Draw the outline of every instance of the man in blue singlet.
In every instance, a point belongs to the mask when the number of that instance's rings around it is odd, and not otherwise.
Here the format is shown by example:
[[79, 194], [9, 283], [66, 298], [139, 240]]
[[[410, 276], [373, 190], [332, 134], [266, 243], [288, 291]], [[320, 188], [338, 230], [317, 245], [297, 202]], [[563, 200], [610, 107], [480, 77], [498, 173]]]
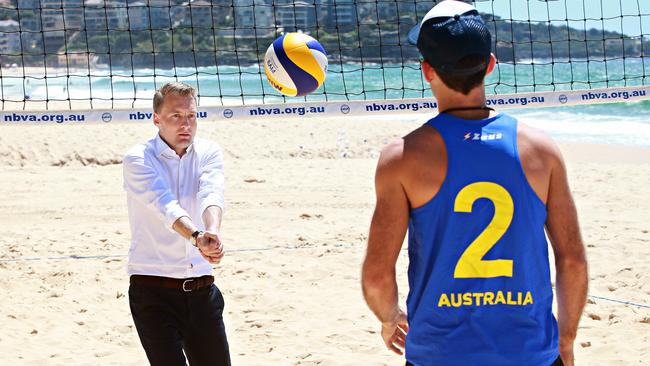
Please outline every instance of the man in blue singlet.
[[[377, 197], [362, 274], [365, 300], [382, 323], [381, 333], [387, 347], [400, 355], [404, 349], [407, 365], [525, 365], [529, 366], [574, 365], [573, 345], [587, 293], [587, 266], [574, 203], [569, 188], [563, 159], [556, 145], [544, 134], [486, 106], [484, 78], [495, 66], [489, 30], [476, 10], [465, 2], [447, 0], [434, 7], [410, 35], [410, 42], [416, 43], [423, 57], [422, 70], [438, 102], [439, 115], [383, 150], [378, 163], [375, 180]], [[395, 266], [408, 228], [409, 290], [406, 313], [399, 308]], [[553, 294], [545, 229], [555, 254], [558, 321], [552, 313]]]

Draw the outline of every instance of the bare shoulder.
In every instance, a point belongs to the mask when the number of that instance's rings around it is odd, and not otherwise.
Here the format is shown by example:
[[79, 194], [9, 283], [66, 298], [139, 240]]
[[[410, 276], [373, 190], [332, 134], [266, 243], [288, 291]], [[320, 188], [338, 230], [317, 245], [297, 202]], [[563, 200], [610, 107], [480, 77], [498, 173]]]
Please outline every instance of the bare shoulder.
[[382, 150], [379, 161], [380, 165], [392, 166], [393, 168], [406, 167], [419, 162], [423, 157], [430, 156], [432, 151], [438, 149], [441, 144], [436, 140], [443, 141], [435, 129], [425, 126], [421, 126], [407, 135], [388, 144]]
[[417, 129], [400, 139], [386, 146], [383, 151], [377, 168], [376, 183], [378, 187], [394, 185], [400, 187], [409, 203], [410, 207], [418, 207], [427, 202], [437, 193], [445, 177], [447, 162], [446, 152], [443, 139], [436, 129], [426, 125]]
[[407, 135], [405, 138], [409, 143], [411, 149], [418, 150], [424, 147], [431, 147], [431, 142], [437, 143], [440, 141], [435, 141], [438, 137], [442, 142], [439, 132], [434, 128], [428, 125], [424, 125], [416, 129]]
[[398, 182], [400, 178], [398, 173], [403, 160], [403, 156], [404, 140], [401, 138], [391, 142], [382, 148], [376, 167], [375, 178], [375, 185], [378, 187], [389, 182]]
[[400, 138], [393, 141], [384, 146], [381, 151], [379, 159], [379, 164], [393, 164], [399, 162], [403, 155], [404, 145], [404, 139]]
[[564, 171], [564, 165], [561, 153], [559, 149], [552, 139], [545, 132], [522, 123], [518, 123], [517, 134], [517, 144], [520, 161], [528, 182], [543, 203], [546, 204], [550, 193], [552, 178], [555, 176], [562, 176]]
[[539, 159], [546, 165], [554, 166], [555, 165], [562, 162], [562, 155], [557, 145], [547, 133], [541, 130], [520, 122], [518, 122], [517, 137], [517, 142], [522, 160], [529, 158], [532, 159]]

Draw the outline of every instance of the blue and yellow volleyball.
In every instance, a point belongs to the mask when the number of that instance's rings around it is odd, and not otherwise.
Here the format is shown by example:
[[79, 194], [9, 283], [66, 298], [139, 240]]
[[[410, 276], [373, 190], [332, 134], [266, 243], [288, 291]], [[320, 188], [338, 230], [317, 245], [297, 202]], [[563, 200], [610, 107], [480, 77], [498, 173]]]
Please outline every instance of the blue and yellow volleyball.
[[275, 40], [269, 47], [265, 55], [264, 64], [265, 73], [270, 84], [281, 93], [288, 96], [303, 96], [314, 91], [324, 83], [326, 75], [328, 63], [326, 51], [318, 41], [304, 33], [286, 33]]

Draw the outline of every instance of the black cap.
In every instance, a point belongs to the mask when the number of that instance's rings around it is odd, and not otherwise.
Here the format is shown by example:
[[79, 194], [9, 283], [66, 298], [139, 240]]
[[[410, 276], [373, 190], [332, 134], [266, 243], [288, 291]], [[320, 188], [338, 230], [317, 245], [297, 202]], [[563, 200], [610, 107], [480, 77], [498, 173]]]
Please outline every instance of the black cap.
[[[491, 36], [488, 28], [476, 9], [471, 5], [461, 1], [447, 0], [441, 2], [430, 10], [419, 24], [410, 31], [408, 35], [409, 43], [416, 45], [425, 60], [435, 69], [447, 74], [458, 75], [469, 75], [486, 69], [489, 62], [491, 51]], [[468, 68], [458, 68], [458, 62], [469, 55], [476, 55], [484, 59], [484, 63]]]

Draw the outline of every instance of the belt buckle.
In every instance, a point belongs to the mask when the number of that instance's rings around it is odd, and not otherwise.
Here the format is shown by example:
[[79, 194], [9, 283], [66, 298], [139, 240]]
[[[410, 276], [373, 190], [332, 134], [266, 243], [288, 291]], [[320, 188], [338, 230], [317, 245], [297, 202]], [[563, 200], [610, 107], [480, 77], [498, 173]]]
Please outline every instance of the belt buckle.
[[195, 281], [194, 279], [186, 279], [182, 284], [182, 288], [184, 292], [189, 292], [194, 291], [191, 289], [187, 289], [185, 285]]

